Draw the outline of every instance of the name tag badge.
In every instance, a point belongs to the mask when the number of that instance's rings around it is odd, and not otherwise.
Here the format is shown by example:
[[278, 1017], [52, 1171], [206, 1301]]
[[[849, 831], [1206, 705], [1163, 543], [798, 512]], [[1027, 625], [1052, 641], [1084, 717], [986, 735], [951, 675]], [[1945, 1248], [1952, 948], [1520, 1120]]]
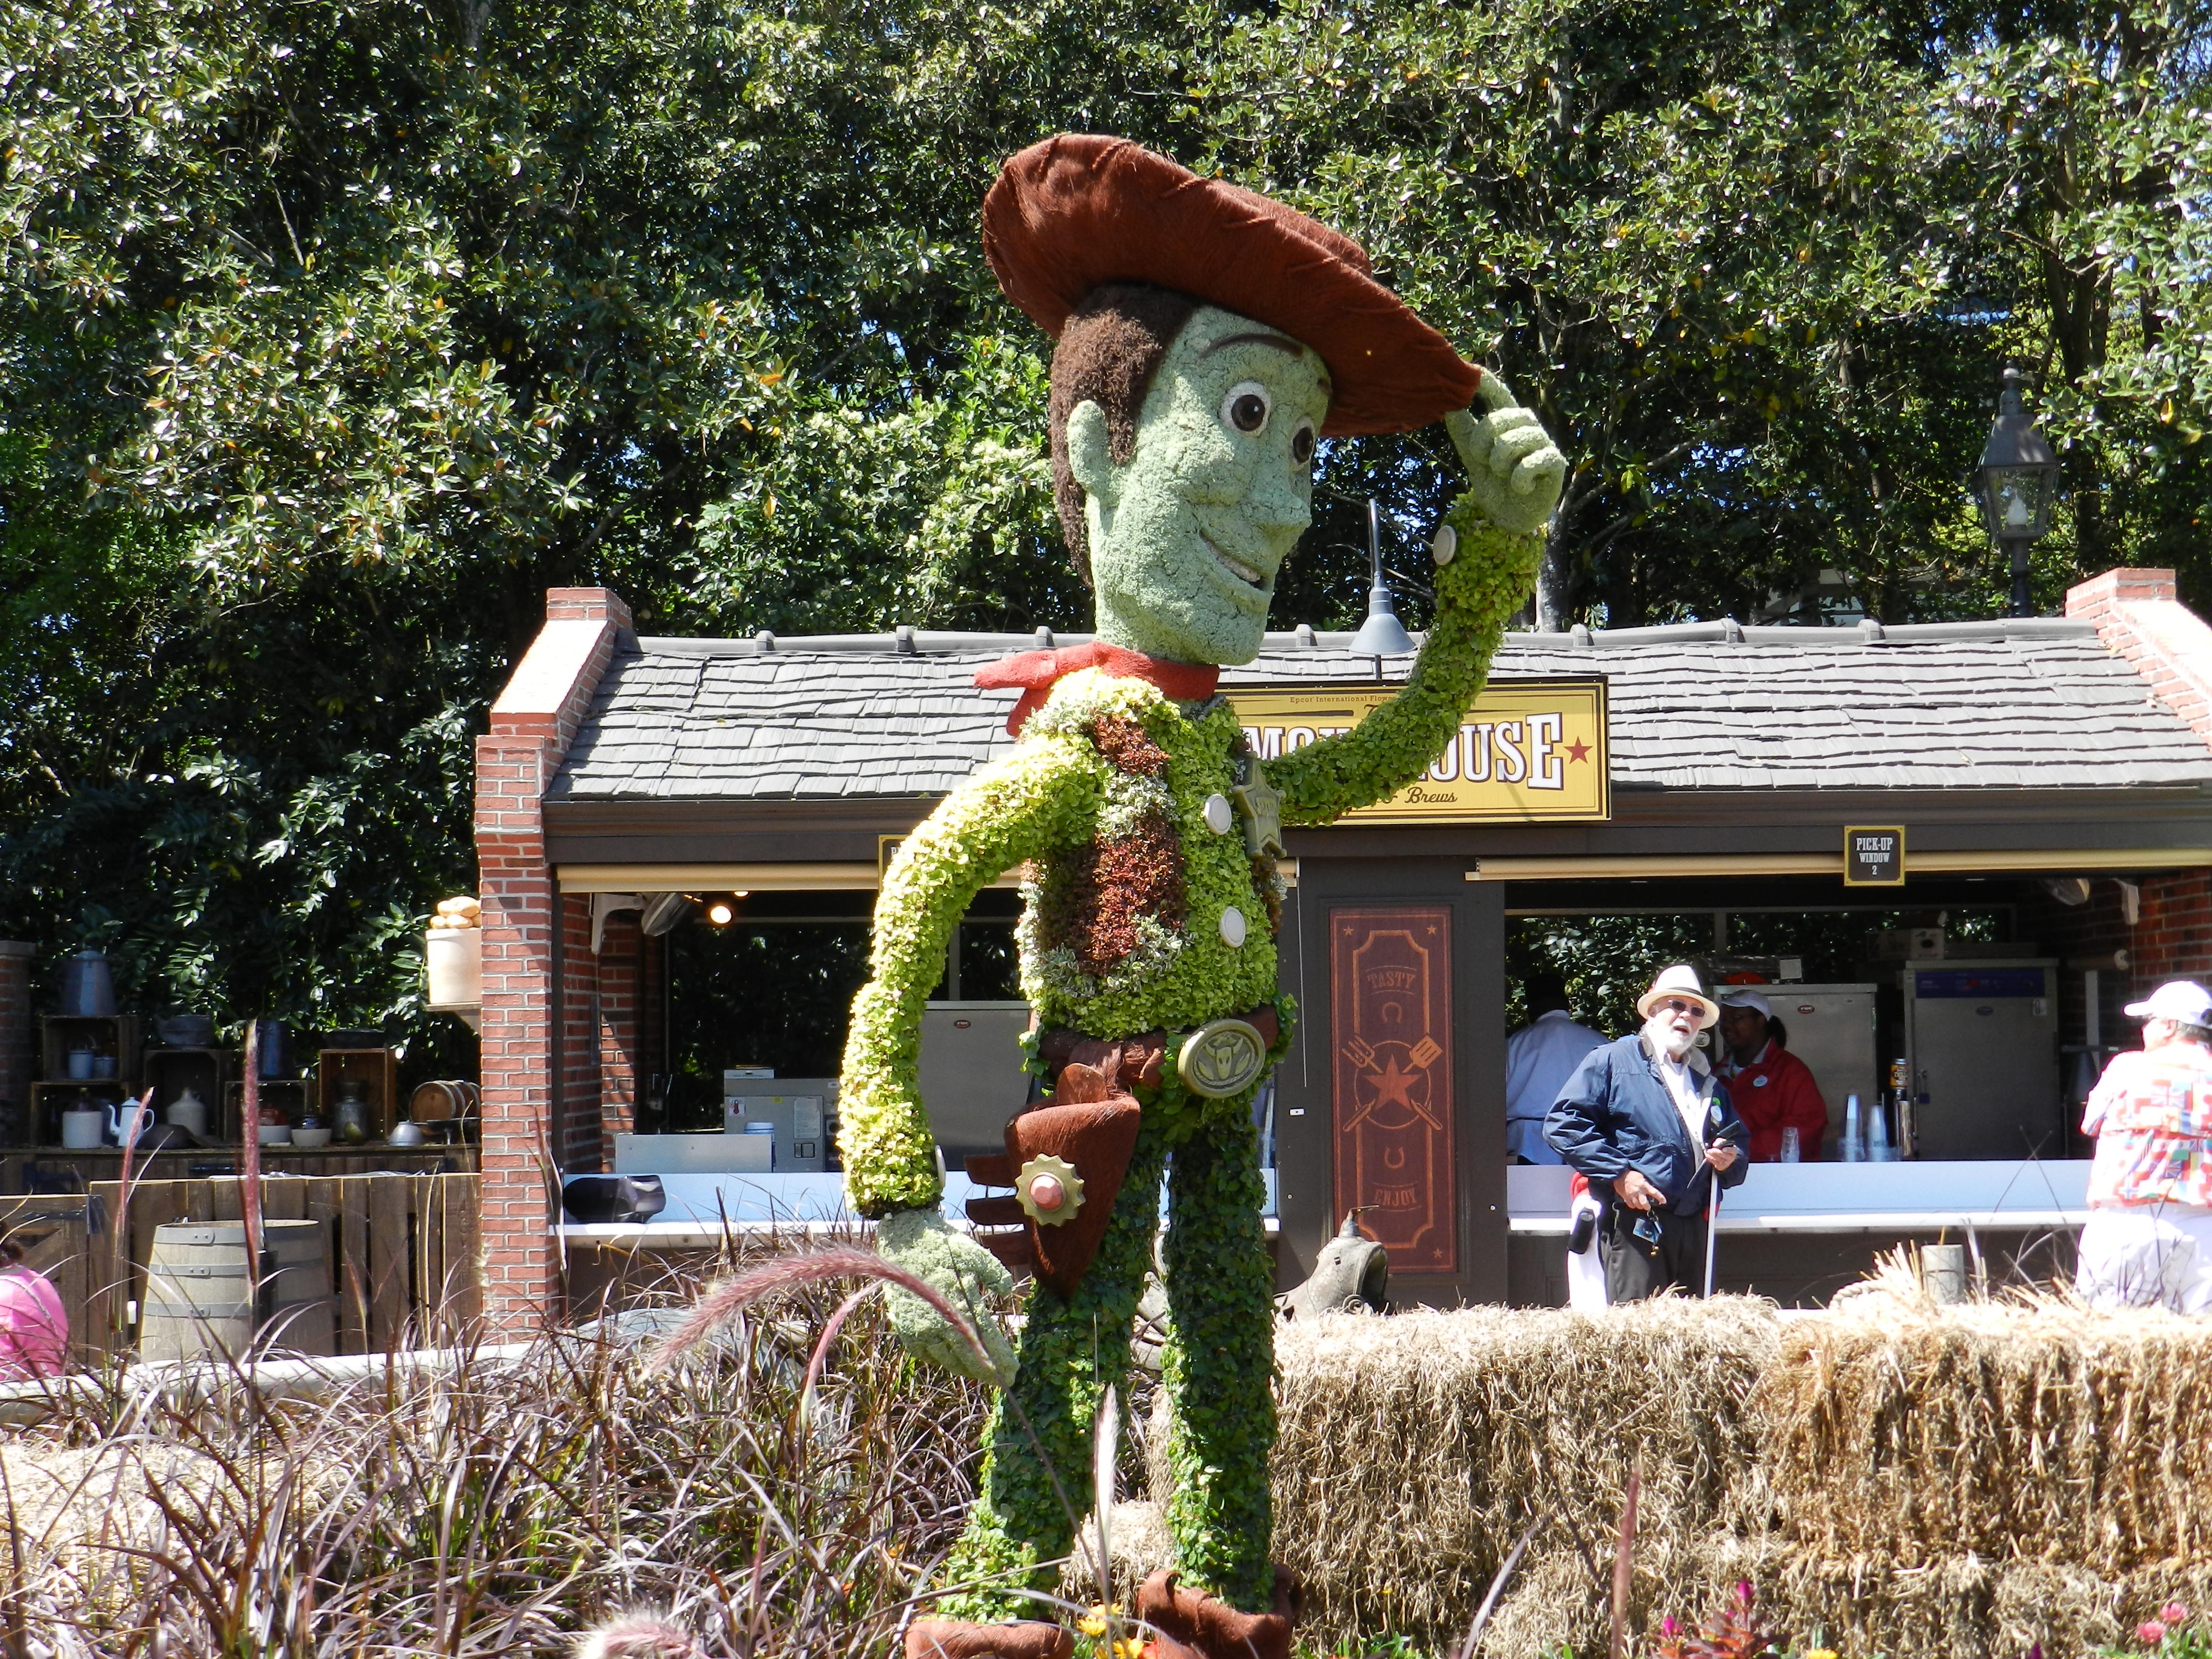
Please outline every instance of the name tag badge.
[[1753, 1087], [1757, 1088], [1762, 1088], [1768, 1085], [1771, 1079], [1766, 1074], [1760, 1074], [1754, 1077], [1752, 1080]]

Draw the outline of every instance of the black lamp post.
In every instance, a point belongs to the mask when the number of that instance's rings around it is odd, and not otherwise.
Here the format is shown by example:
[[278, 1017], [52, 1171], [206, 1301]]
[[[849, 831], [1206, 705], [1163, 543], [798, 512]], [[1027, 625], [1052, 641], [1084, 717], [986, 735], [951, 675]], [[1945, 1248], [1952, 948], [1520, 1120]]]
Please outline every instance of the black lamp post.
[[2029, 580], [2029, 550], [2048, 531], [2059, 468], [2055, 453], [2023, 409], [2020, 390], [2024, 377], [2017, 368], [2007, 368], [1998, 413], [1975, 474], [1975, 491], [1989, 533], [2008, 556], [2012, 580], [2009, 615], [2024, 617], [2032, 614]]

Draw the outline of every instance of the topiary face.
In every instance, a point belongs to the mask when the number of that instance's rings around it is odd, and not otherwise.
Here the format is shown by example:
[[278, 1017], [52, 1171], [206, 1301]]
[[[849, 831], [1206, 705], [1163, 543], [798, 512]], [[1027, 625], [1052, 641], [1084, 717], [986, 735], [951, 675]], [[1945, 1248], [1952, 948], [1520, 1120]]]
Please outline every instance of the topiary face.
[[1175, 340], [1146, 395], [1133, 453], [1125, 462], [1113, 459], [1107, 416], [1096, 402], [1079, 403], [1066, 416], [1069, 466], [1084, 492], [1099, 636], [1116, 645], [1182, 662], [1243, 664], [1258, 655], [1279, 568], [1310, 522], [1311, 467], [1316, 436], [1328, 409], [1331, 382], [1319, 355], [1278, 331], [1218, 307], [1199, 308]]

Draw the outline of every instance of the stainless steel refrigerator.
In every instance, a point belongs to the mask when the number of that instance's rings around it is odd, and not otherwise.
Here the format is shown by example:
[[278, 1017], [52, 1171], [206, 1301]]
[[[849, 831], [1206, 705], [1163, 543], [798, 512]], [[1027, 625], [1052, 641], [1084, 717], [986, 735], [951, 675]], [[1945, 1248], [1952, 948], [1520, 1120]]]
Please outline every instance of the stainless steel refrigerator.
[[[1812, 1071], [1828, 1111], [1827, 1150], [1818, 1156], [1831, 1158], [1844, 1122], [1847, 1095], [1856, 1092], [1863, 1103], [1873, 1100], [1881, 1072], [1876, 1042], [1876, 985], [1872, 983], [1801, 984], [1782, 983], [1750, 986], [1765, 997], [1787, 1031], [1787, 1048]], [[1808, 1146], [1802, 1150], [1808, 1161], [1816, 1154]]]
[[1927, 1097], [1916, 1109], [1917, 1156], [1923, 1159], [1982, 1159], [2063, 1156], [2057, 1043], [2057, 962], [2047, 958], [2021, 960], [1921, 963], [1899, 971], [1905, 1040], [1916, 1094]]

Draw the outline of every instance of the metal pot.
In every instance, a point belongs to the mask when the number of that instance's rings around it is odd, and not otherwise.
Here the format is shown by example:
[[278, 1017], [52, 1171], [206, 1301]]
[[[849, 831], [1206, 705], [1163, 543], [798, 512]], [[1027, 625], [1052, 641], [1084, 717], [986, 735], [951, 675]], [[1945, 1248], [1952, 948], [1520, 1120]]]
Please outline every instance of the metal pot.
[[156, 1033], [164, 1045], [178, 1048], [210, 1048], [214, 1042], [214, 1023], [211, 1017], [201, 1014], [181, 1014], [160, 1019], [155, 1022]]
[[410, 1120], [404, 1120], [395, 1125], [389, 1137], [388, 1143], [392, 1147], [405, 1149], [418, 1148], [427, 1145], [428, 1137], [422, 1127]]

